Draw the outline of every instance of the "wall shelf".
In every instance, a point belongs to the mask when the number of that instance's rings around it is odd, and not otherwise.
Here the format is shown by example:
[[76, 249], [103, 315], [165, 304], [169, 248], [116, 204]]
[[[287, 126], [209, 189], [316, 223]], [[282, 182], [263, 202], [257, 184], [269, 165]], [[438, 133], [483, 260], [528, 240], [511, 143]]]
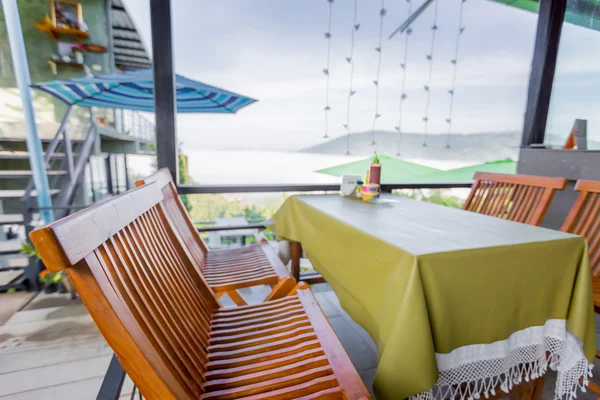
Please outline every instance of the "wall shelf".
[[36, 28], [43, 32], [47, 32], [53, 40], [59, 40], [59, 35], [66, 35], [74, 37], [78, 43], [83, 43], [84, 40], [90, 36], [89, 32], [82, 31], [77, 29], [69, 28], [60, 28], [49, 25], [43, 22], [35, 22], [34, 24]]
[[57, 75], [57, 69], [59, 65], [62, 66], [73, 67], [77, 68], [86, 69], [86, 64], [74, 62], [67, 62], [60, 60], [56, 60], [50, 59], [49, 58], [48, 63], [50, 65], [51, 71], [53, 75]]

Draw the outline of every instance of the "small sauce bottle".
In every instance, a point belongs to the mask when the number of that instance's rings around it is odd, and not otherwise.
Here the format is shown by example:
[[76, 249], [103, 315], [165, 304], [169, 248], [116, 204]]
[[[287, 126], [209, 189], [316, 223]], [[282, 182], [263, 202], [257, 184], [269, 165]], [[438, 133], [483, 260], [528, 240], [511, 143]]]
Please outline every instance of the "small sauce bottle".
[[356, 191], [355, 193], [357, 198], [362, 198], [362, 189], [363, 181], [359, 181], [361, 180], [357, 181]]

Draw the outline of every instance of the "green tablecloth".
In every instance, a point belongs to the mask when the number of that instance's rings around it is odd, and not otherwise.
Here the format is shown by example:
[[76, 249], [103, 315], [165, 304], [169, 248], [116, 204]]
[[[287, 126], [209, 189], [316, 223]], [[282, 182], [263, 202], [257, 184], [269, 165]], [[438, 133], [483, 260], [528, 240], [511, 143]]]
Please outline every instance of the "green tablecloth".
[[496, 383], [507, 389], [515, 382], [505, 376], [516, 372], [522, 363], [534, 363], [534, 368], [528, 374], [532, 378], [544, 373], [548, 364], [559, 371], [557, 393], [573, 398], [579, 377], [588, 376], [589, 364], [595, 354], [595, 332], [591, 282], [586, 241], [581, 237], [391, 195], [384, 196], [375, 204], [336, 195], [290, 196], [273, 218], [275, 232], [278, 236], [301, 243], [314, 267], [326, 279], [338, 296], [344, 309], [369, 332], [377, 345], [379, 358], [374, 387], [378, 399], [399, 399], [418, 394], [426, 398], [442, 398], [451, 394], [466, 397], [475, 394], [455, 387], [470, 381], [470, 390], [485, 395]]

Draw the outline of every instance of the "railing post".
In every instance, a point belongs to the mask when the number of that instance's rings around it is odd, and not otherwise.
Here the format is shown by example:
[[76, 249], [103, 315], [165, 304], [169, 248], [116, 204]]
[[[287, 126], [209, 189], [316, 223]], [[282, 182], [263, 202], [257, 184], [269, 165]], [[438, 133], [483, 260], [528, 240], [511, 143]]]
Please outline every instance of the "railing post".
[[[27, 290], [38, 291], [42, 288], [39, 281], [39, 274], [40, 270], [39, 261], [36, 257], [28, 257], [28, 263], [26, 269], [25, 267], [24, 275], [27, 281]], [[30, 196], [26, 195], [21, 200], [20, 204], [27, 243], [31, 244], [29, 237], [29, 233], [33, 230], [32, 221], [32, 204]]]
[[112, 175], [112, 163], [111, 161], [112, 155], [109, 153], [106, 158], [105, 161], [106, 180], [107, 192], [108, 194], [113, 195], [114, 193]]
[[128, 169], [127, 154], [125, 154], [123, 155], [124, 159], [125, 179], [125, 184], [126, 190], [130, 190], [130, 184], [129, 180]]
[[158, 168], [168, 168], [175, 183], [178, 183], [178, 176], [176, 120], [175, 74], [174, 70], [172, 40], [172, 21], [170, 0], [150, 0], [150, 10], [152, 37], [153, 61], [155, 109], [156, 125], [157, 130], [156, 145], [157, 162]]
[[49, 167], [48, 163], [57, 147], [59, 142], [59, 139], [68, 124], [68, 120], [73, 110], [73, 106], [69, 105], [61, 121], [61, 123], [54, 137], [48, 146], [46, 150], [45, 159], [46, 166]]
[[65, 155], [67, 159], [67, 168], [68, 176], [71, 183], [74, 179], [74, 164], [72, 147], [72, 143], [67, 129], [64, 129], [63, 134]]
[[90, 175], [90, 184], [92, 195], [92, 203], [95, 203], [96, 201], [96, 194], [94, 182], [94, 172], [93, 165], [90, 159], [88, 159], [88, 164]]
[[[93, 152], [95, 142], [97, 133], [96, 128], [96, 124], [92, 123], [88, 129], [86, 137], [79, 149], [79, 153], [74, 166], [73, 180], [62, 186], [61, 191], [55, 205], [61, 207], [68, 206], [71, 202], [75, 192], [82, 179], [85, 168], [90, 156]], [[59, 218], [67, 214], [57, 209], [57, 214]]]

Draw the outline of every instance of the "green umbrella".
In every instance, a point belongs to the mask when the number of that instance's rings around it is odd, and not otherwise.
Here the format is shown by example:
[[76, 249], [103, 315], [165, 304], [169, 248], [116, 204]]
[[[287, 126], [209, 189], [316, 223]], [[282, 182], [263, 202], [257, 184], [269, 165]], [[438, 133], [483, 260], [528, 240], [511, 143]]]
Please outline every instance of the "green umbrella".
[[471, 166], [444, 171], [440, 171], [420, 177], [419, 180], [423, 182], [469, 182], [473, 181], [473, 177], [476, 172], [485, 172], [509, 174], [515, 174], [517, 169], [517, 162], [510, 159], [505, 159]]
[[[426, 175], [438, 172], [442, 172], [438, 169], [432, 168], [387, 156], [378, 156], [379, 160], [382, 165], [382, 171], [381, 182], [421, 182], [420, 177]], [[373, 158], [366, 159], [318, 170], [316, 172], [334, 176], [349, 175], [358, 175], [362, 177], [366, 177], [366, 173], [369, 169]]]
[[[595, 18], [597, 1], [595, 0], [580, 0], [567, 5], [564, 20], [570, 23], [595, 30], [600, 30], [600, 19]], [[537, 13], [539, 9], [539, 1], [533, 0], [491, 0], [493, 1], [505, 4], [509, 6], [518, 8]]]

